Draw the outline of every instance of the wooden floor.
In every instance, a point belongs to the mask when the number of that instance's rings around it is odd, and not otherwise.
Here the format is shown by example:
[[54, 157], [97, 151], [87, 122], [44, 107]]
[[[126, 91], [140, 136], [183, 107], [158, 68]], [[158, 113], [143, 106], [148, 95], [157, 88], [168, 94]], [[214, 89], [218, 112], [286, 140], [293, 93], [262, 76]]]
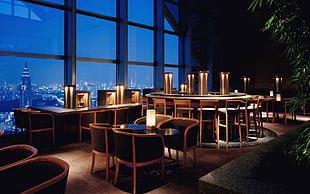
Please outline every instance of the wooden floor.
[[[189, 168], [185, 171], [181, 169], [179, 164], [172, 163], [172, 164], [166, 166], [166, 175], [164, 181], [156, 173], [148, 171], [140, 171], [138, 178], [138, 184], [137, 188], [139, 193], [161, 194], [166, 193], [184, 193], [188, 194], [193, 193], [198, 193], [198, 187], [197, 182], [200, 177], [215, 169], [257, 147], [258, 146], [247, 147], [223, 149], [205, 148], [197, 148], [197, 167], [194, 167], [192, 152], [189, 155], [188, 164]], [[70, 164], [70, 168], [66, 191], [67, 194], [88, 193], [127, 193], [131, 192], [132, 180], [130, 168], [124, 167], [121, 171], [122, 176], [120, 176], [117, 186], [112, 184], [114, 170], [110, 170], [110, 179], [107, 183], [105, 180], [105, 163], [102, 158], [97, 157], [95, 168], [96, 173], [92, 175], [90, 173], [91, 159], [91, 148], [89, 142], [82, 142], [63, 146], [54, 151], [39, 153], [39, 155], [47, 155], [57, 157], [66, 161]], [[264, 127], [273, 131], [277, 134], [280, 135], [294, 128], [294, 127], [300, 123], [293, 122], [289, 122], [287, 126], [281, 123], [264, 123]], [[166, 162], [171, 162], [168, 158]]]

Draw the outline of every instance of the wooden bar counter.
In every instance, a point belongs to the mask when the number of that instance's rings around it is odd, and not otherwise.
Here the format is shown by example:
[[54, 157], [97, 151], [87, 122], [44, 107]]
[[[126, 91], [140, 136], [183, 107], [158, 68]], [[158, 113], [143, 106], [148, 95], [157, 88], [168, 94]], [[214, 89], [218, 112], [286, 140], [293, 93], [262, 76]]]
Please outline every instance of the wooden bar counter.
[[78, 142], [79, 136], [79, 125], [80, 113], [83, 112], [101, 110], [111, 109], [111, 110], [120, 108], [125, 107], [129, 107], [127, 108], [139, 106], [142, 104], [138, 103], [130, 103], [128, 104], [109, 105], [105, 106], [88, 107], [69, 109], [70, 108], [65, 108], [49, 106], [37, 106], [29, 107], [33, 110], [39, 110], [40, 112], [44, 112], [53, 114], [55, 118], [55, 141], [56, 145], [62, 145], [75, 142]]

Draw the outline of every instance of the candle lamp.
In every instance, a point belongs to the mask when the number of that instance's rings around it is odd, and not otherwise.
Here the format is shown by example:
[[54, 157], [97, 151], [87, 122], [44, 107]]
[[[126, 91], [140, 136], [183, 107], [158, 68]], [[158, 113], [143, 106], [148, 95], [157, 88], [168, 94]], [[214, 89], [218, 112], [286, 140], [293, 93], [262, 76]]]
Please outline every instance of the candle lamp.
[[188, 82], [187, 90], [187, 94], [194, 94], [194, 90], [195, 92], [194, 88], [195, 74], [193, 73], [188, 73], [187, 76], [187, 84]]
[[125, 86], [122, 84], [118, 84], [115, 86], [116, 90], [116, 104], [124, 104], [124, 94]]
[[220, 93], [221, 95], [225, 94], [229, 94], [229, 74], [231, 73], [227, 72], [221, 72], [219, 73], [220, 77]]
[[164, 75], [164, 93], [167, 94], [172, 94], [173, 77], [173, 73], [171, 72], [165, 72]]
[[156, 123], [156, 113], [154, 109], [148, 109], [146, 113], [146, 125], [147, 129], [151, 129], [155, 127]]
[[208, 93], [208, 77], [209, 71], [199, 71], [198, 74], [199, 87], [198, 90], [199, 95], [207, 95]]
[[74, 85], [65, 85], [64, 88], [64, 108], [76, 108], [76, 86]]

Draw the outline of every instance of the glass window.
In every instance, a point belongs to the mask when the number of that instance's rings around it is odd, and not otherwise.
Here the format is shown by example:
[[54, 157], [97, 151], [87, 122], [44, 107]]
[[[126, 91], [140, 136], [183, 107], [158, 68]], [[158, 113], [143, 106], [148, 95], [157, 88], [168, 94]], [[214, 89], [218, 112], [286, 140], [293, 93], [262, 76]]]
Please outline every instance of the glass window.
[[146, 29], [133, 26], [128, 26], [128, 60], [131, 61], [150, 62], [152, 63], [154, 59], [154, 32], [151, 30]]
[[165, 67], [164, 70], [166, 72], [172, 72], [173, 74], [173, 88], [176, 88], [174, 89], [179, 90], [178, 75], [178, 68], [170, 67]]
[[167, 30], [175, 32], [174, 31], [174, 30], [166, 18], [165, 16], [164, 21], [164, 29]]
[[63, 5], [64, 4], [64, 0], [43, 0], [46, 1], [59, 4]]
[[97, 104], [97, 90], [113, 90], [115, 89], [116, 81], [116, 64], [101, 63], [91, 62], [86, 62], [78, 61], [76, 65], [77, 65], [76, 69], [77, 85], [76, 90], [85, 91], [90, 91], [91, 93], [91, 106], [96, 106]]
[[179, 64], [178, 55], [178, 44], [179, 46], [178, 40], [178, 36], [169, 34], [165, 34], [164, 37], [164, 63], [167, 64], [174, 64], [178, 65]]
[[128, 88], [136, 89], [153, 88], [153, 66], [132, 65], [131, 65], [129, 65], [128, 68]]
[[5, 130], [6, 134], [14, 133], [15, 128], [13, 108], [25, 108], [25, 107], [42, 105], [51, 106], [63, 107], [64, 103], [63, 93], [64, 73], [64, 62], [60, 60], [30, 58], [14, 57], [0, 56], [0, 61], [0, 128]]
[[178, 6], [174, 4], [168, 2], [164, 2], [164, 3], [167, 7], [169, 11], [172, 15], [177, 23], [178, 21]]
[[128, 0], [128, 20], [134, 22], [143, 24], [151, 26], [155, 25], [154, 24], [154, 0]]
[[78, 14], [77, 17], [77, 56], [80, 57], [103, 58], [104, 59], [116, 59], [116, 26], [115, 22], [105, 20], [93, 17]]
[[116, 16], [116, 0], [104, 0], [92, 1], [91, 4], [89, 0], [77, 0], [77, 9], [80, 9], [93, 12], [100, 14], [106, 15], [114, 17]]
[[[5, 14], [0, 14], [0, 50], [37, 53], [64, 55], [64, 15], [62, 10], [42, 6], [20, 1], [13, 1], [8, 4], [4, 3], [1, 4], [0, 12]], [[2, 4], [5, 4], [5, 9], [2, 11]]]

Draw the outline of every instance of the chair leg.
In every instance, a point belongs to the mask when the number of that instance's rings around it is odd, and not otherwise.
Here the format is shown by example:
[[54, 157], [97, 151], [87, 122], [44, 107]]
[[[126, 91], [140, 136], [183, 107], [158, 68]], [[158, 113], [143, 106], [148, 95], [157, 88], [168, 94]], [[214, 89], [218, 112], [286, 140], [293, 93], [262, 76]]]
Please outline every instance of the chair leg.
[[165, 176], [164, 160], [164, 157], [161, 162], [161, 176], [163, 180]]
[[169, 149], [168, 147], [168, 152], [170, 160], [172, 158], [171, 153], [170, 147]]
[[196, 153], [195, 149], [196, 150], [194, 147], [193, 151], [194, 161], [195, 167], [197, 167], [196, 155], [195, 151]]
[[91, 170], [91, 174], [93, 174], [93, 172], [95, 161], [95, 153], [92, 153], [92, 157]]
[[116, 158], [116, 163], [115, 172], [114, 181], [114, 185], [118, 184], [117, 183], [119, 171], [119, 163]]
[[82, 140], [82, 129], [80, 129], [79, 132], [79, 142], [83, 141]]
[[137, 187], [136, 189], [137, 186], [136, 183], [137, 185], [137, 172], [136, 167], [134, 164], [133, 171], [133, 194], [136, 194]]
[[109, 162], [110, 158], [108, 154], [106, 156], [106, 181], [108, 181], [109, 175]]
[[185, 171], [186, 167], [186, 162], [187, 158], [186, 151], [184, 151], [183, 154], [183, 168]]

